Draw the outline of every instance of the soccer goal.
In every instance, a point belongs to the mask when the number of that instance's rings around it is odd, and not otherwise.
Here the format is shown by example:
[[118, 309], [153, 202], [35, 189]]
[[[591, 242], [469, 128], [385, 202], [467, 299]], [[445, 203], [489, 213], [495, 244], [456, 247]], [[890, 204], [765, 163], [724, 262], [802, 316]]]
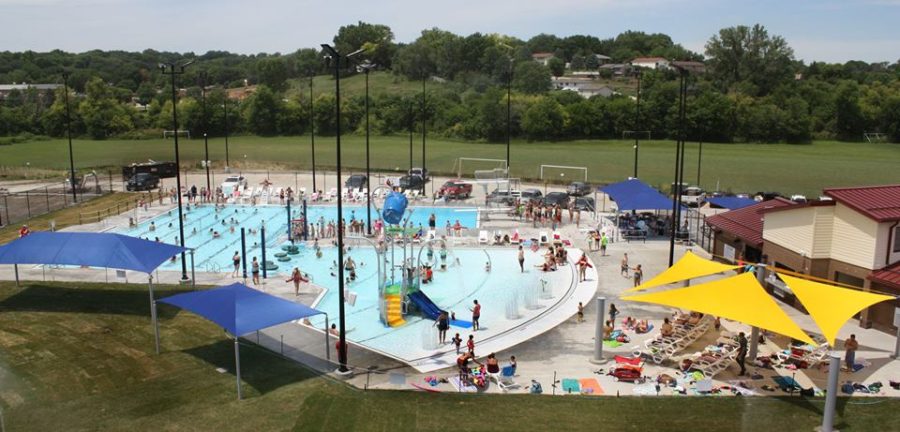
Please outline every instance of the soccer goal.
[[[184, 137], [191, 139], [190, 131], [188, 130], [178, 130], [177, 133], [179, 136]], [[175, 135], [177, 131], [169, 130], [164, 130], [163, 133], [163, 138], [165, 139]]]
[[867, 142], [872, 143], [882, 143], [887, 141], [887, 134], [883, 133], [875, 132], [867, 132], [863, 134]]
[[458, 178], [463, 178], [463, 174], [468, 174], [471, 172], [474, 177], [481, 175], [493, 179], [500, 178], [504, 178], [508, 176], [507, 164], [505, 159], [494, 159], [480, 158], [458, 157], [455, 165]]
[[622, 139], [625, 140], [635, 139], [646, 140], [651, 140], [651, 131], [647, 130], [627, 130], [623, 132]]
[[[543, 181], [547, 180], [548, 181], [572, 179], [577, 179], [578, 177], [582, 177], [584, 182], [587, 182], [588, 176], [588, 171], [587, 167], [550, 165], [540, 165], [540, 180]], [[574, 175], [567, 176], [567, 172]]]

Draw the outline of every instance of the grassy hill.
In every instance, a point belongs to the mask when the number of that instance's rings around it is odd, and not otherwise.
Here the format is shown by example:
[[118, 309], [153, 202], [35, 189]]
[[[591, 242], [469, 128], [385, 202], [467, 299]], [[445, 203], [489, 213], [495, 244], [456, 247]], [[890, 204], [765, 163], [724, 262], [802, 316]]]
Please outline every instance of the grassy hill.
[[[422, 88], [422, 81], [411, 81], [401, 76], [385, 71], [374, 71], [369, 73], [369, 86], [370, 96], [385, 95], [405, 96], [421, 94]], [[365, 74], [356, 74], [341, 79], [341, 87], [342, 97], [365, 96]], [[313, 91], [315, 96], [323, 93], [334, 94], [335, 84], [331, 75], [322, 75], [313, 77]], [[289, 83], [288, 95], [293, 98], [298, 92], [304, 97], [308, 97], [309, 89], [309, 79], [291, 79]], [[429, 80], [426, 84], [427, 88], [432, 89], [439, 87], [453, 86], [454, 84], [445, 83]]]

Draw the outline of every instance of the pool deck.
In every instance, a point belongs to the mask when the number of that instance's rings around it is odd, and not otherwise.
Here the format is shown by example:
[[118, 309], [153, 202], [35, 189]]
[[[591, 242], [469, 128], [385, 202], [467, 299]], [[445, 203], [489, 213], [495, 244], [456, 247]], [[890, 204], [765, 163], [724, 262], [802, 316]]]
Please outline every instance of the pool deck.
[[[616, 381], [606, 374], [610, 366], [592, 364], [594, 329], [598, 318], [594, 296], [605, 296], [620, 309], [619, 319], [629, 316], [650, 320], [657, 329], [663, 318], [671, 314], [672, 309], [644, 304], [619, 301], [620, 294], [631, 286], [631, 280], [620, 276], [619, 263], [623, 253], [628, 253], [631, 265], [642, 264], [647, 279], [667, 268], [668, 242], [663, 240], [649, 240], [645, 243], [610, 242], [607, 257], [595, 252], [587, 252], [594, 265], [588, 281], [575, 287], [567, 304], [548, 311], [546, 319], [516, 327], [515, 337], [505, 342], [488, 338], [478, 343], [479, 358], [494, 350], [502, 363], [513, 354], [518, 360], [517, 382], [523, 387], [510, 392], [524, 392], [532, 380], [540, 382], [545, 393], [563, 394], [554, 382], [567, 378], [596, 378], [606, 395], [647, 394], [653, 390], [645, 386]], [[455, 354], [445, 353], [421, 365], [427, 373], [394, 359], [351, 344], [349, 351], [349, 364], [354, 374], [346, 379], [348, 383], [361, 388], [414, 389], [411, 384], [426, 385], [424, 378], [431, 375], [445, 378], [455, 375]], [[294, 323], [286, 323], [244, 338], [248, 341], [257, 342], [326, 374], [335, 370], [333, 346], [326, 346], [322, 333]], [[865, 368], [855, 373], [841, 372], [840, 382], [850, 380], [867, 384], [879, 381], [885, 384], [900, 377], [900, 362], [891, 358], [895, 342], [895, 335], [860, 327], [857, 321], [850, 321], [840, 330], [838, 348], [849, 334], [855, 333], [861, 344], [856, 362], [866, 364]], [[52, 270], [29, 266], [20, 266], [20, 276], [24, 280], [104, 281], [146, 283], [147, 275], [129, 271], [120, 279], [114, 271], [69, 268]], [[762, 374], [761, 380], [744, 379], [753, 387], [749, 394], [768, 395], [784, 395], [782, 391], [768, 392], [759, 389], [764, 384], [775, 385], [771, 378], [777, 375], [793, 377], [804, 387], [825, 388], [826, 371], [818, 369], [793, 370], [781, 369], [760, 369], [750, 366], [748, 361], [748, 372]], [[501, 216], [481, 221], [483, 230], [519, 230], [524, 237], [531, 237], [549, 229], [538, 229]], [[264, 283], [260, 288], [265, 291], [307, 304], [312, 303], [319, 293], [317, 288], [309, 287], [297, 298], [286, 283]], [[658, 331], [643, 335], [630, 334], [631, 342], [615, 348], [604, 348], [604, 357], [611, 359], [615, 354], [628, 355]], [[597, 224], [589, 217], [585, 217], [581, 228], [566, 223], [560, 230], [564, 238], [572, 239], [575, 247], [586, 248], [583, 230], [587, 224]], [[100, 223], [71, 227], [73, 231], [104, 231], [127, 222], [129, 214], [123, 214]], [[784, 310], [809, 334], [820, 333], [809, 316], [791, 307], [782, 305]], [[235, 282], [227, 273], [208, 273], [197, 271], [196, 284], [217, 285]], [[674, 357], [674, 361], [688, 358], [716, 339], [711, 330], [702, 338]], [[658, 366], [647, 362], [643, 374], [651, 377], [663, 373], [678, 376], [671, 362]], [[770, 337], [760, 348], [760, 355], [783, 349], [788, 341], [781, 337]], [[725, 385], [738, 379], [736, 363], [716, 376], [713, 385]], [[155, 274], [155, 283], [177, 283], [181, 272], [164, 271]], [[585, 322], [576, 323], [574, 304], [585, 302]], [[170, 205], [139, 212], [142, 220], [167, 211]], [[730, 331], [749, 331], [749, 327], [723, 320], [723, 327]], [[0, 278], [10, 280], [14, 278], [12, 266], [0, 266]], [[884, 385], [881, 396], [900, 397], [900, 392]], [[438, 391], [457, 391], [452, 385], [443, 383], [431, 388]], [[676, 249], [676, 257], [681, 256], [687, 248], [679, 245]], [[663, 387], [661, 395], [676, 394], [669, 388]], [[501, 392], [496, 386], [489, 386], [482, 391]], [[294, 174], [283, 174], [285, 180], [295, 181]], [[458, 242], [478, 243], [473, 236]], [[687, 394], [695, 394], [690, 386]], [[703, 250], [692, 249], [702, 255]]]

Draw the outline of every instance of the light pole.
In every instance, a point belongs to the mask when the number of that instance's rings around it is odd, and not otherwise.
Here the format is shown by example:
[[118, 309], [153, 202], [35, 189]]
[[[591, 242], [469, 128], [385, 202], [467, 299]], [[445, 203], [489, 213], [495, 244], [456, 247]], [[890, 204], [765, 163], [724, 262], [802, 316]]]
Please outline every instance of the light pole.
[[426, 109], [426, 85], [427, 73], [424, 73], [422, 79], [422, 107], [421, 111], [422, 119], [422, 176], [421, 189], [423, 196], [425, 191], [425, 181], [427, 176], [426, 163], [426, 124], [427, 120]]
[[310, 129], [311, 151], [312, 174], [313, 178], [313, 194], [318, 191], [316, 184], [316, 174], [315, 151], [315, 141], [314, 118], [313, 83], [313, 74], [310, 72], [309, 85], [309, 125]]
[[372, 235], [371, 226], [371, 191], [370, 158], [370, 135], [369, 112], [369, 72], [377, 66], [371, 62], [366, 62], [359, 65], [357, 70], [362, 70], [365, 75], [365, 96], [366, 140], [366, 176], [367, 224], [367, 231], [368, 235]]
[[696, 184], [699, 188], [700, 184], [701, 174], [702, 154], [703, 140], [702, 142], [702, 138], [699, 142], [698, 153], [698, 158], [697, 177]]
[[[347, 372], [347, 354], [345, 332], [344, 280], [343, 236], [345, 227], [343, 222], [342, 205], [342, 194], [338, 194], [337, 205], [337, 215], [338, 281], [339, 323], [339, 341], [338, 356], [340, 372]], [[334, 67], [335, 91], [336, 143], [336, 172], [337, 184], [340, 185], [341, 177], [341, 135], [340, 82], [340, 62], [342, 55], [328, 44], [321, 44], [322, 48], [330, 54]], [[359, 53], [361, 49], [345, 56], [350, 57]]]
[[410, 100], [408, 106], [408, 117], [409, 139], [409, 169], [407, 174], [411, 173], [413, 166], [413, 135], [414, 123], [413, 106], [413, 102], [414, 101]]
[[675, 66], [680, 71], [679, 104], [679, 110], [678, 114], [679, 120], [678, 135], [676, 147], [675, 174], [675, 179], [673, 187], [672, 222], [670, 237], [669, 261], [670, 268], [674, 262], [674, 249], [676, 234], [679, 227], [680, 211], [680, 205], [682, 189], [681, 181], [683, 180], [684, 148], [684, 110], [685, 112], [687, 81], [686, 83], [687, 69]]
[[200, 74], [201, 80], [202, 111], [203, 115], [203, 131], [205, 155], [204, 164], [206, 171], [207, 192], [212, 194], [210, 176], [210, 162], [208, 148], [208, 119], [206, 93], [207, 74], [205, 71]]
[[507, 90], [507, 107], [506, 130], [506, 159], [507, 177], [509, 177], [510, 169], [510, 154], [511, 132], [511, 81], [513, 70], [513, 64], [514, 60], [510, 57], [508, 70], [506, 78]]
[[69, 100], [68, 80], [69, 76], [69, 72], [63, 71], [64, 84], [66, 113], [66, 124], [70, 162], [70, 183], [72, 190], [73, 202], [77, 202], [76, 182], [74, 166], [73, 147], [71, 135], [71, 118]]
[[638, 164], [639, 142], [641, 122], [640, 120], [641, 112], [641, 92], [642, 68], [638, 66], [637, 73], [637, 89], [636, 108], [635, 131], [634, 154], [634, 164], [633, 177], [638, 179]]
[[[176, 65], [173, 63], [161, 63], [159, 66], [163, 74], [171, 76], [171, 86], [173, 109], [173, 119], [174, 141], [175, 146], [176, 180], [177, 199], [179, 224], [179, 242], [181, 247], [184, 248], [184, 231], [182, 203], [181, 181], [180, 174], [180, 161], [178, 137], [177, 102], [177, 97], [175, 81], [176, 75], [181, 75], [185, 73], [185, 68], [193, 62], [193, 60], [181, 65]], [[183, 250], [181, 254], [182, 274], [181, 281], [188, 281], [185, 253]]]

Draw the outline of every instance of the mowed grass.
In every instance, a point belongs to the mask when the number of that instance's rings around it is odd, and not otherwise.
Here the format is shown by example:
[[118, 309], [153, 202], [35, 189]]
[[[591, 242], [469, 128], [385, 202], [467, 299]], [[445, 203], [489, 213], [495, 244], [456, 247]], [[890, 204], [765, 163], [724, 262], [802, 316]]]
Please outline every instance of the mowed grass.
[[[360, 431], [440, 430], [452, 426], [452, 430], [600, 430], [641, 431], [654, 430], [767, 431], [783, 429], [810, 430], [820, 422], [822, 399], [711, 397], [702, 398], [608, 397], [437, 394], [399, 391], [360, 391], [311, 372], [302, 366], [245, 342], [241, 349], [245, 400], [236, 402], [232, 343], [218, 327], [198, 317], [164, 305], [160, 307], [162, 354], [154, 355], [146, 287], [139, 285], [105, 284], [34, 283], [17, 289], [11, 282], [0, 282], [0, 398], [7, 430], [24, 431], [79, 430], [267, 430]], [[899, 430], [896, 399], [840, 399], [837, 423], [842, 430]], [[180, 292], [185, 288], [161, 286], [156, 292], [160, 298]]]
[[[77, 224], [97, 221], [97, 216], [104, 217], [117, 214], [120, 209], [135, 208], [142, 194], [136, 193], [130, 193], [117, 192], [80, 202], [76, 205], [72, 206], [29, 219], [23, 223], [28, 225], [32, 231], [50, 231], [51, 220], [55, 223], [56, 229], [60, 229]], [[16, 239], [22, 223], [17, 223], [0, 228], [0, 245]], [[89, 220], [84, 220], [78, 216], [83, 215]]]
[[[851, 186], [900, 182], [900, 145], [820, 141], [805, 145], [769, 144], [704, 144], [700, 185], [708, 189], [737, 192], [777, 191], [787, 195], [799, 193], [816, 198], [824, 187]], [[599, 141], [580, 140], [560, 142], [537, 142], [515, 141], [511, 144], [512, 176], [538, 180], [542, 164], [588, 167], [589, 181], [599, 183], [620, 181], [632, 175], [634, 156], [633, 141], [613, 140]], [[230, 166], [279, 169], [311, 169], [310, 136], [264, 138], [252, 136], [229, 137]], [[76, 167], [83, 169], [94, 167], [115, 167], [148, 159], [174, 160], [173, 140], [158, 139], [138, 141], [114, 140], [98, 141], [76, 140], [74, 144]], [[427, 138], [426, 165], [433, 172], [446, 174], [455, 173], [458, 157], [505, 159], [506, 145]], [[66, 169], [68, 162], [66, 141], [48, 140], [0, 147], [0, 163], [9, 166], [24, 166], [28, 162], [35, 167]], [[638, 177], [652, 185], [667, 188], [674, 179], [675, 143], [670, 141], [645, 141], [640, 144]], [[398, 172], [409, 168], [409, 142], [407, 136], [379, 136], [371, 138], [371, 164], [374, 170]], [[358, 135], [345, 135], [342, 139], [344, 172], [359, 171], [365, 167], [365, 138]], [[319, 170], [335, 166], [335, 137], [316, 137], [316, 160]], [[180, 140], [181, 161], [199, 171], [204, 152], [203, 140]], [[697, 181], [698, 143], [687, 143], [685, 155], [685, 182], [693, 184]], [[224, 138], [210, 139], [210, 158], [219, 167], [224, 165], [225, 153]], [[545, 171], [545, 177], [564, 182], [580, 180], [581, 171], [550, 169]], [[497, 167], [497, 163], [465, 162], [464, 175], [472, 176], [473, 170]], [[421, 135], [413, 137], [413, 166], [422, 165]]]

